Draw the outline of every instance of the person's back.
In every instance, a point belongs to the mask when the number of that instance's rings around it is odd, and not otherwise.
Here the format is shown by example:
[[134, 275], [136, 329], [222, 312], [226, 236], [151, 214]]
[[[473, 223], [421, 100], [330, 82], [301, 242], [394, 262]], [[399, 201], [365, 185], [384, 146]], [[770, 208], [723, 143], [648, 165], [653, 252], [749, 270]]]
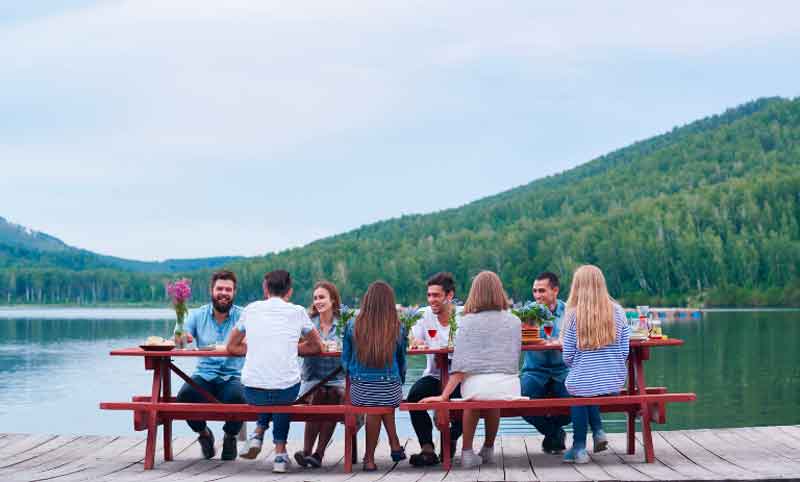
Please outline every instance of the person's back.
[[462, 322], [456, 339], [451, 372], [463, 372], [468, 375], [489, 374], [499, 374], [514, 375], [516, 382], [519, 369], [519, 360], [521, 348], [521, 322], [517, 317], [506, 311], [497, 311], [493, 310], [469, 314], [462, 317]]
[[[609, 295], [602, 271], [594, 265], [583, 265], [575, 271], [568, 301], [562, 338], [564, 362], [571, 368], [566, 383], [567, 389], [573, 396], [590, 397], [617, 393], [624, 385], [627, 371], [625, 365], [629, 349], [629, 330], [623, 310]], [[564, 455], [564, 463], [588, 463], [590, 459], [586, 450], [587, 429], [591, 426], [594, 442], [594, 452], [605, 450], [608, 444], [598, 406], [594, 405], [574, 406], [570, 409], [573, 427], [573, 446]]]
[[565, 319], [565, 326], [563, 344], [563, 356], [565, 360], [571, 367], [565, 383], [568, 390], [572, 395], [588, 397], [616, 393], [624, 388], [627, 374], [626, 362], [629, 350], [629, 329], [623, 308], [619, 304], [614, 304], [615, 339], [613, 343], [594, 349], [581, 349], [577, 342], [576, 317], [575, 312], [570, 312]]
[[[292, 294], [291, 276], [286, 270], [276, 270], [265, 274], [263, 286], [266, 300], [252, 303], [245, 308], [228, 341], [227, 350], [233, 354], [245, 354], [245, 362], [242, 372], [245, 398], [249, 404], [263, 406], [293, 404], [299, 394], [301, 375], [297, 359], [299, 340], [308, 348], [308, 354], [321, 352], [322, 344], [318, 334], [304, 308], [288, 302]], [[290, 425], [290, 416], [285, 413], [273, 413], [267, 407], [259, 416], [256, 428], [240, 456], [247, 458], [255, 458], [261, 449], [264, 434], [272, 421], [274, 450], [273, 471], [282, 473], [288, 471], [290, 464], [286, 446]]]
[[300, 382], [300, 371], [297, 361], [297, 340], [311, 329], [311, 322], [303, 307], [285, 301], [277, 296], [249, 304], [244, 310], [240, 318], [239, 326], [247, 335], [248, 348], [242, 373], [242, 382], [246, 386], [264, 389], [283, 389]]
[[405, 357], [406, 337], [404, 328], [400, 327], [394, 340], [393, 356], [390, 361], [381, 366], [370, 366], [359, 359], [359, 347], [355, 341], [355, 320], [350, 320], [345, 330], [343, 348], [341, 358], [342, 365], [346, 370], [351, 380], [360, 381], [399, 381], [402, 385], [405, 381]]
[[[402, 385], [405, 378], [406, 364], [406, 337], [397, 315], [393, 288], [384, 282], [378, 281], [370, 285], [362, 301], [361, 309], [355, 319], [348, 323], [345, 333], [341, 358], [351, 380], [350, 389], [350, 402], [355, 406], [398, 407], [402, 399]], [[400, 444], [395, 425], [394, 411], [385, 414], [367, 415], [365, 453], [363, 461], [365, 471], [376, 471], [374, 456], [381, 424], [386, 430], [389, 439], [392, 461], [397, 462], [406, 458], [404, 449]]]

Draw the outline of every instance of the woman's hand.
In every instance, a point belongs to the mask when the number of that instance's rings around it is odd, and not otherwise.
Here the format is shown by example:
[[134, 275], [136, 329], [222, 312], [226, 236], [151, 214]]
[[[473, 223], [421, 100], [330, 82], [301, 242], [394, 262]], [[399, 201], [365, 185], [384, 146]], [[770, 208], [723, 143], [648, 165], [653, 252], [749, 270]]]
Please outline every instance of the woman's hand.
[[440, 395], [441, 396], [435, 396], [427, 397], [419, 401], [421, 402], [418, 403], [428, 403], [443, 402], [447, 401], [444, 397]]

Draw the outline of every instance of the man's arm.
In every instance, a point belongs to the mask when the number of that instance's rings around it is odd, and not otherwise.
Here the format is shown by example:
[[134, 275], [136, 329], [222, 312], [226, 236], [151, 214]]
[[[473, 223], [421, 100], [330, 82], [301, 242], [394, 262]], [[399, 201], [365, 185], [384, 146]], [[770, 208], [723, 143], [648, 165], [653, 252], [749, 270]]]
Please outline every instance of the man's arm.
[[298, 355], [305, 356], [319, 354], [322, 350], [323, 344], [320, 336], [316, 329], [314, 328], [304, 336], [298, 344]]
[[239, 329], [235, 327], [231, 331], [227, 344], [226, 348], [229, 353], [236, 355], [245, 355], [247, 352], [247, 345], [245, 341], [245, 333], [240, 331]]

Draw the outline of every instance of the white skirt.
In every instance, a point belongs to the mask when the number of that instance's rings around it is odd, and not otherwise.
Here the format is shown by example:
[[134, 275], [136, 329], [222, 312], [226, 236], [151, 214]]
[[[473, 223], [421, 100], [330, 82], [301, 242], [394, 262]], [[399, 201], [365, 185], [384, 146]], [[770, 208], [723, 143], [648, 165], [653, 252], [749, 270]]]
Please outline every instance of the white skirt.
[[527, 399], [521, 395], [520, 378], [516, 375], [496, 373], [489, 374], [467, 374], [461, 384], [461, 392], [463, 400], [504, 400]]

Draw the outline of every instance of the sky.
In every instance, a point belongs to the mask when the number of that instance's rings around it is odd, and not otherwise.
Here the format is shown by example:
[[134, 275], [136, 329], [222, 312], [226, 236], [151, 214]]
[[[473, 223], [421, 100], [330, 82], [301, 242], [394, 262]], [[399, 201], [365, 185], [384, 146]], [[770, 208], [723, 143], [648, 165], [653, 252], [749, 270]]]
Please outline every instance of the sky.
[[450, 208], [563, 171], [624, 146], [759, 97], [800, 96], [800, 2], [786, 1], [558, 2], [403, 1], [399, 2], [227, 0], [19, 0], [0, 3], [0, 216], [98, 253], [145, 260], [231, 255], [259, 255], [300, 245], [383, 219]]

